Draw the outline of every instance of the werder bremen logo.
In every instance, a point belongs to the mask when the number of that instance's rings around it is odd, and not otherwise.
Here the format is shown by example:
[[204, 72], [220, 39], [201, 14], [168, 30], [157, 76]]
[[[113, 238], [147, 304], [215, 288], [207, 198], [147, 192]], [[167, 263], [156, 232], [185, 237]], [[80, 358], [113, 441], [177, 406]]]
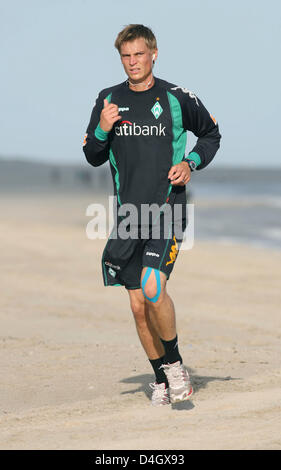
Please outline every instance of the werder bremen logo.
[[161, 114], [162, 114], [163, 110], [159, 102], [156, 102], [152, 108], [151, 111], [156, 119], [158, 119]]

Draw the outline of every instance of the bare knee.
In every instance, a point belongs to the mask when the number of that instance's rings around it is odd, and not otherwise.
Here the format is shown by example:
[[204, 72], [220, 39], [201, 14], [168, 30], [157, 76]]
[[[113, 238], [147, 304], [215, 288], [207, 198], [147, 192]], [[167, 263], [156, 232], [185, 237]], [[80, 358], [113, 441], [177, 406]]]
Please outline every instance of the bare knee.
[[141, 292], [137, 294], [130, 294], [130, 304], [132, 312], [137, 323], [140, 323], [145, 321], [146, 313], [146, 306], [144, 297], [142, 293]]
[[160, 304], [163, 300], [165, 296], [165, 275], [159, 271], [151, 268], [147, 268], [144, 272], [142, 278], [142, 291], [145, 298], [146, 303], [150, 305], [155, 307]]
[[157, 294], [157, 284], [155, 280], [156, 279], [148, 279], [147, 282], [142, 284], [142, 290], [146, 301], [149, 299], [155, 298]]
[[157, 309], [163, 302], [165, 298], [165, 291], [161, 290], [160, 292], [158, 291], [156, 286], [154, 285], [149, 285], [144, 288], [145, 295], [145, 301], [148, 306], [153, 309]]

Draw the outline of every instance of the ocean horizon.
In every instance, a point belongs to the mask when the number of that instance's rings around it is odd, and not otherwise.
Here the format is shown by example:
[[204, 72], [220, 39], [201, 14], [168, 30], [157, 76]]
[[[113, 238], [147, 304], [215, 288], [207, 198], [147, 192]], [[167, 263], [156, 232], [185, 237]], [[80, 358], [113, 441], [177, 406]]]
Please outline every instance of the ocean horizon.
[[[194, 218], [195, 240], [204, 240], [230, 244], [241, 243], [281, 250], [281, 168], [222, 167], [213, 163], [205, 169], [192, 173], [191, 181], [187, 185], [187, 203], [194, 203]], [[5, 198], [13, 196], [29, 197], [33, 195], [37, 198], [49, 196], [56, 197], [65, 194], [73, 195], [77, 198], [80, 194], [85, 196], [89, 194], [89, 203], [94, 201], [95, 196], [104, 196], [113, 194], [112, 176], [108, 164], [98, 168], [91, 167], [86, 161], [76, 165], [72, 164], [68, 165], [36, 162], [28, 160], [6, 159], [0, 158], [0, 197], [3, 202]]]

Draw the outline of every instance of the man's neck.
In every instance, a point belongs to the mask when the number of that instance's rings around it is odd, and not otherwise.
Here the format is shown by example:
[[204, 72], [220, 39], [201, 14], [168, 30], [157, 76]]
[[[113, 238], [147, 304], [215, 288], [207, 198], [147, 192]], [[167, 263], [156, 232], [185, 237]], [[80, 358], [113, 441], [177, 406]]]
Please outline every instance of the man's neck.
[[144, 81], [140, 82], [132, 82], [128, 77], [128, 84], [130, 89], [134, 91], [139, 92], [147, 90], [153, 87], [155, 80], [153, 74], [151, 73]]

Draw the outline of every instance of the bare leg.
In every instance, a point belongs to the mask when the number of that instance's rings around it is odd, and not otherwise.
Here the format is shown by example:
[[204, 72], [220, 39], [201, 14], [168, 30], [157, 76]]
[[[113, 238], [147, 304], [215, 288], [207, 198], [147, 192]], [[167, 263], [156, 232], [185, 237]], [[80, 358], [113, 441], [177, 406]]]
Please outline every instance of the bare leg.
[[[148, 306], [151, 320], [152, 320], [161, 338], [167, 341], [171, 340], [175, 338], [177, 333], [176, 328], [175, 309], [172, 300], [168, 294], [166, 290], [166, 277], [164, 273], [160, 272], [161, 290], [160, 296], [156, 302], [153, 302], [146, 299], [146, 302]], [[144, 289], [145, 293], [149, 298], [153, 298], [156, 294], [157, 290], [157, 286], [155, 277], [155, 273], [152, 271], [148, 279]], [[144, 268], [142, 274], [141, 281], [145, 274], [147, 268]]]
[[[166, 291], [166, 277], [164, 273], [152, 269], [146, 281], [143, 290], [144, 296], [149, 310], [150, 318], [156, 326], [155, 331], [158, 331], [160, 338], [165, 346], [165, 360], [163, 364], [164, 372], [168, 381], [170, 402], [175, 403], [190, 399], [193, 391], [188, 373], [182, 363], [182, 359], [178, 350], [176, 326], [175, 311], [173, 303]], [[160, 275], [161, 288], [160, 292], [158, 291], [157, 278]], [[142, 271], [141, 282], [147, 271], [146, 266]], [[164, 387], [159, 381], [159, 386]], [[163, 393], [166, 391], [163, 387]]]
[[148, 306], [142, 291], [140, 288], [135, 290], [128, 290], [132, 312], [133, 312], [136, 325], [137, 332], [141, 343], [145, 351], [148, 358], [153, 360], [163, 356], [164, 354], [164, 349], [156, 329], [150, 317], [149, 310], [149, 306]]

